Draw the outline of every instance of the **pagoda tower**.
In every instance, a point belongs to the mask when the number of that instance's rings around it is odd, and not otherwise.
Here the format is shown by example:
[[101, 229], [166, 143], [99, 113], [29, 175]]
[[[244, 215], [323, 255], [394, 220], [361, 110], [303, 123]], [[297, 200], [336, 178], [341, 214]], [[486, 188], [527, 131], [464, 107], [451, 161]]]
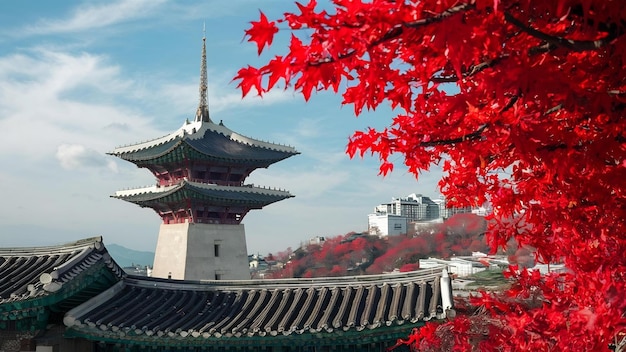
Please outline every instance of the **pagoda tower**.
[[153, 209], [162, 218], [154, 261], [153, 277], [192, 280], [237, 280], [250, 278], [244, 227], [241, 220], [250, 211], [293, 196], [288, 191], [259, 187], [244, 183], [247, 176], [257, 168], [267, 168], [272, 164], [299, 153], [292, 147], [252, 139], [232, 131], [221, 122], [217, 124], [210, 119], [208, 105], [206, 55], [206, 37], [203, 36], [199, 104], [193, 122], [185, 121], [177, 131], [150, 141], [117, 148], [109, 154], [119, 157], [153, 173], [158, 181], [154, 186], [116, 192], [112, 197]]

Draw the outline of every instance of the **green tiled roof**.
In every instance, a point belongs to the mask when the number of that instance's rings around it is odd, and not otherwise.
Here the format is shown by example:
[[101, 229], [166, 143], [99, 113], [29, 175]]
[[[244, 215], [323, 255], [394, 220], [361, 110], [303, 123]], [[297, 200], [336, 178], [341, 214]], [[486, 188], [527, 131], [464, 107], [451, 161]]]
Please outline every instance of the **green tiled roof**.
[[177, 135], [160, 143], [149, 144], [125, 151], [110, 153], [126, 160], [141, 165], [154, 164], [179, 161], [185, 158], [197, 160], [205, 160], [217, 163], [252, 165], [259, 167], [265, 167], [298, 153], [290, 150], [280, 150], [239, 142], [208, 128], [200, 138], [192, 137], [186, 134], [182, 136]]
[[329, 346], [372, 343], [379, 341], [391, 341], [408, 335], [412, 327], [422, 325], [426, 320], [443, 318], [441, 287], [442, 268], [407, 273], [335, 278], [241, 281], [217, 281], [199, 282], [146, 278], [128, 278], [103, 294], [103, 299], [97, 298], [68, 312], [64, 320], [70, 336], [77, 336], [96, 341], [110, 342], [133, 346], [173, 347], [222, 346], [226, 347], [277, 346]]
[[63, 245], [55, 246], [23, 248], [8, 248], [0, 249], [0, 321], [17, 320], [19, 329], [34, 329], [46, 325], [48, 314], [52, 311], [66, 311], [70, 309], [112, 286], [125, 276], [122, 270], [112, 259], [104, 246], [100, 237], [95, 237]]

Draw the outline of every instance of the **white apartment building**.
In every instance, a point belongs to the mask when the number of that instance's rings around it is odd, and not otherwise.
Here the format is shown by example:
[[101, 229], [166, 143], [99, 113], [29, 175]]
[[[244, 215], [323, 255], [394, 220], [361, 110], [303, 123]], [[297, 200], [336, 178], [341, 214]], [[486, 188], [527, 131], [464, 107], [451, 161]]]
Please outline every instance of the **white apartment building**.
[[407, 233], [408, 219], [402, 216], [391, 214], [368, 214], [368, 231], [369, 235], [386, 236], [402, 235]]
[[368, 233], [371, 235], [385, 236], [402, 235], [407, 234], [409, 228], [412, 224], [416, 225], [421, 224], [425, 225], [443, 221], [456, 214], [463, 213], [473, 213], [480, 216], [485, 216], [489, 214], [491, 210], [488, 205], [479, 208], [465, 207], [457, 207], [447, 208], [445, 197], [441, 196], [434, 200], [421, 194], [414, 193], [402, 198], [392, 198], [391, 202], [381, 204], [375, 207], [374, 213], [368, 215]]
[[439, 218], [439, 205], [429, 198], [420, 194], [413, 193], [404, 198], [392, 198], [392, 202], [381, 204], [375, 207], [373, 214], [369, 214], [368, 219], [368, 232], [372, 235], [385, 236], [406, 234], [408, 226], [410, 222], [425, 222], [434, 220]]
[[404, 217], [411, 221], [427, 221], [436, 219], [440, 217], [439, 212], [439, 205], [428, 197], [418, 194], [413, 193], [404, 198], [392, 198], [391, 202], [378, 205], [375, 209], [376, 214], [390, 214]]

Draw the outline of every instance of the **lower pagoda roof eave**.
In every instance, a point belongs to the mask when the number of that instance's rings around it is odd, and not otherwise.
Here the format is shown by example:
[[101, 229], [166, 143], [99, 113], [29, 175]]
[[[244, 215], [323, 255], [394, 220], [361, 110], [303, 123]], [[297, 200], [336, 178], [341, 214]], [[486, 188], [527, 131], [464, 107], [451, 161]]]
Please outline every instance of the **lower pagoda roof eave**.
[[182, 199], [194, 199], [199, 200], [208, 204], [212, 203], [224, 206], [244, 206], [252, 208], [259, 208], [285, 199], [295, 197], [286, 191], [266, 188], [247, 186], [222, 186], [211, 184], [206, 184], [188, 181], [184, 181], [178, 184], [170, 186], [152, 186], [116, 192], [116, 194], [110, 197], [124, 200], [138, 205], [144, 207], [151, 207], [157, 203], [178, 203]]
[[240, 186], [226, 186], [210, 183], [204, 183], [192, 181], [189, 181], [185, 179], [179, 183], [168, 186], [164, 186], [154, 185], [134, 188], [118, 191], [113, 195], [111, 197], [117, 198], [150, 193], [156, 196], [184, 188], [204, 189], [210, 191], [223, 191], [256, 194], [268, 194], [291, 195], [288, 191], [279, 189], [255, 186], [251, 184]]

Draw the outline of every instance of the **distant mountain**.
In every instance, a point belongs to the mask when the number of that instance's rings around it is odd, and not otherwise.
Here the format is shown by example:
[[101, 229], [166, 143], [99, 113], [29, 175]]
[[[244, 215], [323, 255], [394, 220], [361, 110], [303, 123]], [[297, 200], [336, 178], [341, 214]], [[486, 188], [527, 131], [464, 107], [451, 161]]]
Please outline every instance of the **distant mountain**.
[[155, 253], [154, 252], [133, 250], [116, 244], [107, 244], [106, 247], [108, 251], [116, 262], [122, 267], [135, 266], [151, 266], [153, 265]]

